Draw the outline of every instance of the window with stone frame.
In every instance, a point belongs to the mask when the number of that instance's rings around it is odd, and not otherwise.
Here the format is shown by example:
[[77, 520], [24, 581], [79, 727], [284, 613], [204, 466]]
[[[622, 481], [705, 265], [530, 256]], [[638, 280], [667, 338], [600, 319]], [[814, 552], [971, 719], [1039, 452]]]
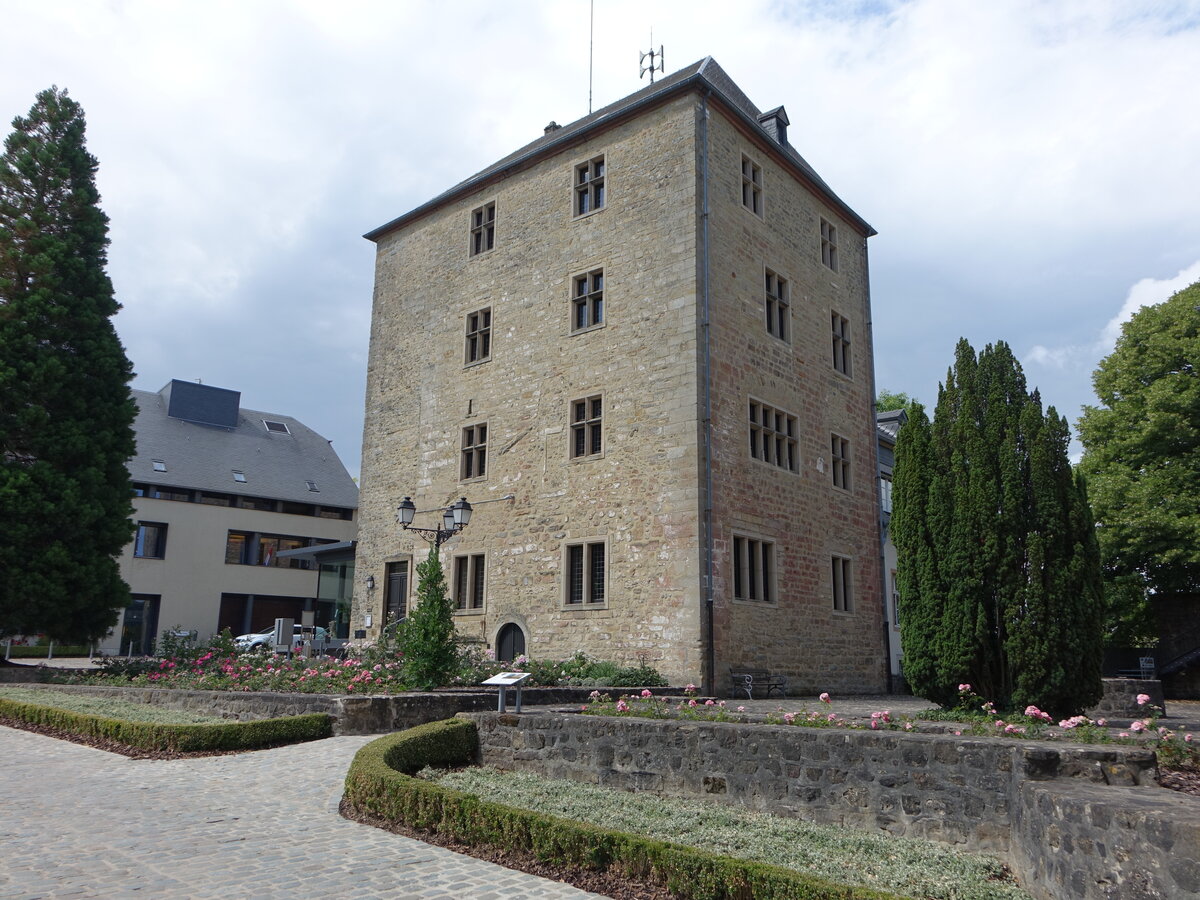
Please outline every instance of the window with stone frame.
[[485, 553], [458, 556], [454, 557], [453, 584], [453, 599], [457, 610], [479, 610], [484, 608], [485, 594]]
[[581, 216], [601, 209], [605, 206], [606, 198], [605, 175], [605, 156], [601, 155], [575, 167], [574, 190], [574, 215]]
[[790, 342], [790, 311], [789, 296], [790, 288], [787, 280], [771, 270], [765, 269], [765, 307], [766, 329], [768, 333], [786, 342]]
[[760, 217], [763, 217], [763, 177], [761, 167], [747, 156], [742, 155], [742, 203], [744, 207]]
[[606, 545], [604, 541], [590, 541], [567, 544], [565, 550], [565, 568], [566, 572], [564, 600], [567, 606], [581, 606], [603, 604], [606, 599]]
[[776, 601], [775, 568], [775, 546], [773, 542], [734, 534], [733, 541], [732, 572], [733, 578], [733, 596], [735, 600], [772, 603]]
[[848, 557], [835, 555], [831, 557], [831, 578], [833, 610], [837, 612], [843, 612], [848, 613], [853, 611], [853, 593], [852, 560]]
[[601, 394], [573, 401], [571, 405], [571, 459], [577, 459], [601, 455], [603, 450], [603, 434], [602, 430], [603, 410], [603, 402]]
[[488, 307], [468, 314], [466, 320], [465, 364], [469, 365], [489, 360], [491, 356], [491, 308]]
[[749, 419], [749, 447], [750, 457], [794, 473], [799, 472], [798, 427], [796, 416], [752, 399], [748, 403]]
[[577, 332], [601, 325], [604, 320], [604, 270], [599, 268], [574, 277], [572, 292], [572, 331]]
[[837, 227], [821, 217], [820, 222], [821, 257], [823, 264], [835, 272], [839, 271], [837, 243]]
[[833, 369], [849, 378], [852, 374], [850, 324], [848, 319], [833, 310], [831, 316], [832, 338], [832, 359]]
[[484, 253], [493, 249], [495, 245], [496, 202], [492, 201], [473, 210], [471, 214], [470, 255], [474, 256]]
[[831, 436], [831, 459], [832, 481], [834, 486], [847, 491], [851, 490], [851, 471], [850, 444], [848, 440], [834, 432]]
[[464, 480], [485, 477], [487, 465], [487, 437], [488, 425], [484, 422], [462, 428], [460, 478]]

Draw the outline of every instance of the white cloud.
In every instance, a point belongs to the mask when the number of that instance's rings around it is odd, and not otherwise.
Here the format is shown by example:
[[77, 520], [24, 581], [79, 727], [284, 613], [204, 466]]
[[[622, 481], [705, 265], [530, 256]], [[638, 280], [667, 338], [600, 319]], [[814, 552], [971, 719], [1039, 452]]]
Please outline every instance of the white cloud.
[[1035, 345], [1025, 354], [1025, 363], [1060, 369], [1086, 367], [1090, 370], [1105, 356], [1113, 350], [1125, 323], [1142, 308], [1163, 302], [1182, 289], [1200, 281], [1200, 259], [1171, 277], [1159, 279], [1150, 277], [1142, 278], [1130, 288], [1119, 312], [1106, 323], [1095, 340], [1089, 344], [1069, 344], [1054, 346]]
[[[334, 440], [348, 467], [357, 469], [373, 249], [359, 237], [537, 137], [550, 119], [566, 124], [588, 111], [588, 2], [524, 0], [503, 3], [286, 0], [110, 0], [7, 0], [0, 38], [0, 119], [23, 113], [49, 83], [68, 87], [88, 112], [90, 150], [99, 158], [102, 204], [112, 220], [111, 272], [124, 308], [116, 322], [145, 388], [156, 389], [174, 375], [241, 390], [256, 407], [296, 415]], [[711, 54], [762, 109], [787, 104], [792, 142], [840, 195], [881, 232], [870, 244], [878, 384], [931, 401], [961, 335], [976, 345], [1006, 339], [1045, 377], [1042, 393], [1065, 410], [1086, 402], [1088, 374], [1134, 307], [1166, 297], [1176, 279], [1138, 281], [1148, 271], [1174, 271], [1200, 256], [1195, 160], [1200, 157], [1200, 117], [1189, 114], [1200, 75], [1198, 0], [1153, 6], [1114, 0], [995, 0], [986, 4], [951, 0], [787, 0], [595, 0], [594, 108], [639, 89], [638, 51], [665, 44], [668, 72]], [[1130, 284], [1128, 308], [1108, 322]]]
[[1183, 269], [1174, 277], [1163, 279], [1144, 278], [1132, 286], [1119, 313], [1110, 320], [1103, 329], [1098, 345], [1104, 355], [1113, 349], [1120, 335], [1123, 324], [1131, 319], [1136, 312], [1142, 308], [1163, 302], [1181, 290], [1200, 281], [1200, 259], [1191, 265]]

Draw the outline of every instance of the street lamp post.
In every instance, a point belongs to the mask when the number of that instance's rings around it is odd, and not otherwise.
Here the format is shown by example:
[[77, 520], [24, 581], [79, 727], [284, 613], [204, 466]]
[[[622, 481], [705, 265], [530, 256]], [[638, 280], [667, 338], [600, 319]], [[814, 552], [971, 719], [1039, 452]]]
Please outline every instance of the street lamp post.
[[443, 510], [442, 526], [435, 528], [424, 528], [411, 525], [417, 511], [411, 497], [406, 496], [397, 508], [397, 520], [404, 530], [415, 532], [432, 545], [436, 551], [445, 541], [462, 531], [471, 520], [472, 506], [464, 496]]

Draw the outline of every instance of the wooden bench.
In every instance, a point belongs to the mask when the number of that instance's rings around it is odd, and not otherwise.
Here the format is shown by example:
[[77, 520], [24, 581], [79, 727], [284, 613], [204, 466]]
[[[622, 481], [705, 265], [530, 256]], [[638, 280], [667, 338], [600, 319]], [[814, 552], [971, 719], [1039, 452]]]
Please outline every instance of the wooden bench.
[[787, 677], [781, 674], [774, 674], [764, 669], [737, 669], [730, 672], [731, 694], [737, 696], [744, 694], [747, 699], [753, 699], [755, 690], [760, 689], [762, 698], [770, 698], [772, 691], [777, 691], [781, 697], [786, 697], [788, 686]]

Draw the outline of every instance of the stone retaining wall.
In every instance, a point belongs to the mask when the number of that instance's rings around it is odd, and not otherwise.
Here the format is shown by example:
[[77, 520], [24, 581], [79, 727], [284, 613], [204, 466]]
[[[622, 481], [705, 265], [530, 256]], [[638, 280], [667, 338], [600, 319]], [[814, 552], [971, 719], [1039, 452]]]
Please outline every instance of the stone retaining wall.
[[41, 667], [23, 664], [0, 667], [0, 684], [7, 683], [17, 683], [22, 684], [41, 682], [44, 676], [45, 669]]
[[[1103, 683], [1103, 695], [1098, 705], [1085, 713], [1091, 718], [1118, 718], [1129, 719], [1142, 718], [1149, 715], [1149, 706], [1154, 705], [1162, 709], [1165, 705], [1162, 681], [1124, 678], [1104, 678]], [[1146, 694], [1151, 698], [1147, 705], [1139, 705], [1136, 701], [1138, 694]]]
[[1003, 740], [955, 736], [556, 714], [538, 711], [519, 715], [465, 714], [479, 726], [482, 763], [625, 789], [691, 795], [815, 821], [961, 844], [1006, 858], [1034, 896], [1051, 900], [1089, 900], [1096, 897], [1131, 898], [1200, 897], [1200, 805], [1196, 799], [1157, 788], [1154, 752], [1137, 748]]
[[1010, 863], [1036, 896], [1058, 900], [1141, 900], [1200, 897], [1200, 799], [1169, 790], [1145, 791], [1118, 790], [1092, 784], [1052, 782], [1029, 782], [1021, 785], [1019, 797], [1013, 808], [1013, 844]]

